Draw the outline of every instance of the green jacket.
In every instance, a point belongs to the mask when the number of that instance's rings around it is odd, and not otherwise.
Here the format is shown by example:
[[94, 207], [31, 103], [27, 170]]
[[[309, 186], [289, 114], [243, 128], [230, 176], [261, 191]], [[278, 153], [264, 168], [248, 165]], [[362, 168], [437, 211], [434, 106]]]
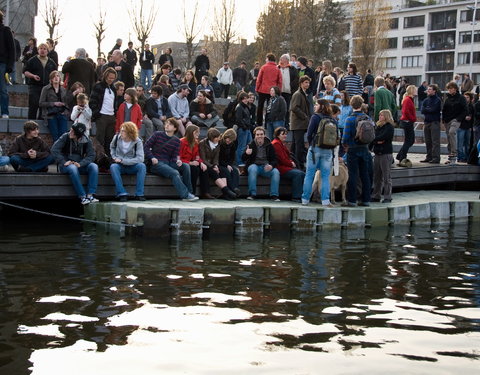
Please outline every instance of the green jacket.
[[375, 91], [374, 96], [374, 110], [375, 122], [377, 122], [379, 118], [379, 111], [386, 109], [390, 110], [394, 119], [396, 118], [395, 113], [397, 110], [395, 99], [393, 93], [384, 87], [381, 87]]

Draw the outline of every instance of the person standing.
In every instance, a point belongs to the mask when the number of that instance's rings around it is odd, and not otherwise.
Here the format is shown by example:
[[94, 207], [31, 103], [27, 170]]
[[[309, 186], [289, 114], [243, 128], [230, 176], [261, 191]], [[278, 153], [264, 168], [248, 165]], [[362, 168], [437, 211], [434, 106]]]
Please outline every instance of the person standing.
[[7, 85], [4, 74], [13, 72], [16, 56], [14, 39], [10, 28], [4, 25], [3, 22], [4, 14], [0, 10], [0, 96], [1, 118], [9, 118], [9, 99], [7, 89]]
[[46, 43], [48, 47], [48, 57], [54, 61], [58, 68], [58, 55], [56, 51], [55, 50], [56, 43], [51, 38], [47, 38]]
[[372, 143], [373, 147], [372, 150], [375, 155], [373, 165], [373, 190], [371, 202], [380, 202], [381, 196], [383, 192], [383, 199], [382, 203], [390, 203], [392, 200], [392, 190], [391, 167], [393, 160], [393, 149], [392, 144], [394, 132], [393, 118], [389, 110], [382, 110], [379, 114], [379, 120], [376, 124], [375, 131], [375, 138]]
[[131, 67], [133, 73], [138, 60], [137, 55], [134, 49], [133, 48], [133, 42], [129, 41], [128, 44], [128, 48], [123, 51], [123, 57], [126, 63]]
[[29, 59], [24, 69], [24, 76], [28, 79], [29, 93], [29, 102], [28, 119], [36, 119], [38, 115], [40, 97], [43, 87], [49, 83], [49, 77], [51, 72], [56, 71], [57, 67], [53, 60], [47, 57], [48, 52], [48, 48], [45, 43], [41, 43], [38, 47], [38, 54]]
[[292, 131], [293, 135], [291, 150], [299, 164], [298, 168], [303, 170], [304, 168], [306, 152], [304, 136], [307, 130], [311, 115], [309, 101], [308, 103], [307, 91], [310, 85], [311, 79], [307, 76], [302, 76], [299, 81], [299, 89], [293, 94], [290, 107], [290, 130]]
[[207, 50], [208, 49], [204, 48], [201, 50], [201, 54], [197, 56], [195, 62], [194, 61], [195, 73], [195, 77], [197, 82], [200, 82], [203, 75], [208, 75], [208, 72], [210, 68], [210, 64], [209, 59], [207, 55]]
[[417, 91], [418, 99], [418, 106], [419, 110], [421, 110], [423, 101], [426, 99], [427, 95], [427, 87], [428, 89], [427, 81], [423, 81], [421, 85], [419, 86]]
[[144, 86], [146, 91], [148, 92], [152, 85], [153, 65], [155, 58], [153, 54], [150, 50], [150, 44], [145, 44], [144, 51], [140, 55], [140, 61], [141, 73], [140, 84]]
[[292, 94], [298, 90], [299, 80], [298, 72], [296, 68], [290, 65], [290, 56], [287, 54], [285, 54], [280, 57], [278, 66], [280, 70], [282, 76], [282, 80], [281, 95], [285, 100], [287, 108], [287, 112], [285, 118], [285, 123], [287, 128], [289, 124], [289, 116], [288, 112], [290, 108], [290, 105]]
[[[326, 90], [326, 88], [324, 82], [324, 78], [328, 76], [330, 76], [334, 78], [334, 86], [332, 87], [336, 87], [336, 83], [338, 82], [336, 73], [333, 70], [332, 62], [330, 60], [326, 60], [322, 62], [322, 69], [320, 73], [319, 73], [316, 92], [318, 97], [319, 93]], [[371, 80], [372, 82], [371, 86], [373, 86], [373, 76]]]
[[466, 101], [467, 105], [467, 110], [466, 115], [464, 119], [461, 123], [459, 128], [457, 132], [458, 156], [458, 162], [467, 163], [468, 158], [470, 153], [470, 142], [472, 129], [473, 125], [474, 111], [473, 100], [474, 94], [470, 92], [465, 92], [463, 95]]
[[246, 69], [246, 65], [245, 61], [242, 61], [239, 66], [234, 69], [232, 73], [233, 75], [233, 83], [235, 84], [237, 91], [244, 90], [246, 89], [247, 83], [248, 73]]
[[[82, 205], [98, 202], [94, 195], [98, 185], [98, 166], [94, 163], [95, 155], [92, 142], [89, 137], [85, 136], [86, 126], [81, 123], [73, 124], [69, 132], [63, 134], [52, 146], [51, 153], [59, 165], [59, 169], [61, 173], [68, 174], [72, 182], [75, 191]], [[81, 174], [88, 174], [87, 192], [86, 193], [80, 178]]]
[[422, 163], [440, 164], [440, 127], [441, 109], [442, 105], [441, 100], [438, 96], [439, 89], [437, 85], [432, 84], [428, 86], [427, 91], [426, 90], [427, 96], [422, 103], [421, 112], [424, 116], [424, 134], [426, 149], [426, 155], [425, 159], [420, 161]]
[[348, 93], [351, 98], [354, 95], [362, 95], [363, 89], [363, 84], [361, 76], [357, 73], [357, 69], [356, 64], [351, 62], [349, 63], [347, 68], [348, 72], [347, 74], [343, 76], [343, 81], [345, 85], [345, 89]]
[[128, 198], [128, 194], [123, 185], [121, 175], [124, 174], [136, 175], [136, 187], [134, 199], [140, 201], [145, 201], [144, 190], [144, 184], [146, 173], [146, 166], [144, 163], [144, 150], [142, 141], [138, 136], [138, 130], [136, 125], [132, 122], [124, 122], [120, 127], [120, 131], [113, 139], [110, 145], [110, 151], [113, 162], [110, 167], [111, 176], [115, 184], [116, 198], [122, 202], [126, 202]]
[[450, 81], [445, 88], [448, 90], [443, 106], [442, 113], [442, 118], [447, 136], [447, 145], [449, 153], [449, 158], [445, 164], [450, 164], [455, 163], [457, 156], [457, 131], [462, 121], [464, 120], [467, 113], [467, 104], [465, 98], [460, 94], [458, 85], [454, 81]]
[[159, 58], [158, 63], [159, 66], [163, 66], [166, 63], [170, 64], [170, 65], [173, 69], [174, 65], [174, 61], [172, 55], [172, 50], [169, 46]]
[[259, 62], [255, 62], [254, 67], [250, 70], [249, 75], [249, 83], [250, 89], [248, 89], [252, 92], [255, 92], [256, 90], [256, 83], [260, 68], [260, 64]]
[[374, 115], [375, 121], [378, 121], [379, 112], [384, 109], [388, 109], [392, 114], [394, 118], [397, 110], [396, 101], [395, 103], [395, 98], [392, 92], [385, 87], [385, 81], [383, 77], [377, 76], [374, 82], [375, 87], [374, 98]]
[[251, 120], [250, 113], [248, 105], [248, 95], [245, 91], [240, 91], [237, 95], [237, 103], [235, 109], [235, 120], [234, 122], [237, 127], [237, 160], [238, 166], [243, 167], [245, 165], [242, 159], [242, 156], [247, 145], [251, 142], [252, 138], [251, 127]]
[[462, 95], [467, 92], [469, 92], [473, 90], [474, 84], [468, 73], [465, 73], [463, 77], [464, 77], [463, 81], [462, 81], [460, 90]]
[[220, 84], [222, 88], [222, 95], [224, 98], [228, 98], [230, 87], [233, 82], [233, 73], [230, 67], [228, 62], [224, 62], [223, 67], [218, 70], [217, 75], [218, 81]]
[[270, 89], [270, 98], [267, 104], [265, 119], [265, 123], [266, 125], [268, 138], [273, 141], [274, 132], [276, 128], [285, 126], [285, 118], [287, 111], [287, 107], [285, 99], [280, 95], [280, 89], [275, 86]]
[[134, 87], [134, 77], [133, 72], [131, 68], [123, 59], [123, 53], [119, 50], [114, 50], [112, 54], [112, 61], [107, 66], [113, 68], [117, 73], [116, 81], [121, 81], [125, 84], [125, 88], [129, 88]]
[[9, 150], [10, 162], [15, 171], [20, 172], [48, 172], [48, 165], [54, 162], [54, 158], [51, 156], [49, 146], [39, 136], [39, 127], [37, 123], [33, 121], [27, 121], [24, 125], [24, 133], [16, 137]]
[[93, 87], [95, 83], [96, 74], [94, 66], [87, 60], [86, 54], [86, 50], [83, 48], [78, 48], [75, 53], [75, 58], [65, 63], [62, 68], [62, 74], [68, 74], [68, 78], [67, 89], [70, 89], [74, 83], [78, 82], [82, 83], [85, 89], [85, 93], [90, 94]]
[[272, 86], [282, 87], [282, 75], [275, 62], [275, 54], [269, 53], [266, 57], [266, 62], [261, 68], [259, 72], [256, 84], [256, 91], [258, 95], [257, 118], [256, 122], [258, 126], [262, 126], [263, 122], [263, 115], [265, 102], [269, 100], [270, 96], [270, 90]]
[[113, 55], [113, 52], [116, 50], [121, 50], [121, 47], [123, 42], [121, 38], [117, 38], [116, 43], [112, 49], [109, 53], [109, 55]]
[[414, 102], [414, 98], [417, 90], [415, 85], [409, 85], [406, 89], [403, 99], [401, 109], [402, 115], [400, 119], [400, 126], [404, 131], [404, 142], [400, 150], [397, 154], [396, 159], [400, 162], [405, 159], [407, 159], [407, 154], [410, 147], [414, 144], [415, 140], [415, 135], [414, 124], [416, 121], [416, 111]]
[[66, 103], [66, 89], [60, 85], [60, 73], [57, 71], [53, 71], [50, 75], [50, 83], [43, 87], [39, 101], [39, 106], [42, 113], [42, 117], [47, 122], [53, 142], [54, 142], [63, 134], [67, 131], [67, 118], [66, 114], [67, 110]]

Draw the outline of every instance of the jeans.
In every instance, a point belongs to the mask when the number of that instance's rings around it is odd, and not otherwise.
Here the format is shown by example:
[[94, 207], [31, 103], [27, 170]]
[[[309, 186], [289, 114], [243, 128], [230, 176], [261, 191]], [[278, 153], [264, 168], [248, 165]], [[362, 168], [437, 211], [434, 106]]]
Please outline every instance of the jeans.
[[470, 136], [471, 130], [469, 129], [463, 129], [459, 128], [457, 131], [457, 136], [458, 160], [463, 161], [467, 161], [469, 155], [470, 147]]
[[65, 115], [61, 114], [58, 114], [54, 116], [54, 117], [47, 120], [50, 133], [54, 142], [62, 135], [67, 132], [67, 119]]
[[83, 166], [79, 168], [72, 164], [65, 167], [64, 165], [59, 166], [60, 172], [69, 175], [75, 191], [78, 197], [82, 198], [86, 196], [85, 191], [82, 185], [80, 177], [81, 174], [88, 174], [87, 194], [95, 194], [97, 189], [98, 181], [98, 168], [97, 164], [93, 163], [89, 163], [87, 166]]
[[9, 115], [9, 108], [8, 110], [9, 103], [9, 99], [7, 90], [7, 86], [6, 82], [4, 78], [6, 71], [6, 63], [0, 63], [0, 99], [1, 115]]
[[7, 156], [0, 156], [0, 167], [3, 166], [8, 165], [10, 162], [10, 158]]
[[49, 167], [47, 165], [54, 163], [54, 158], [50, 155], [45, 158], [41, 159], [30, 159], [23, 158], [18, 155], [14, 155], [10, 157], [10, 163], [15, 170], [20, 166], [27, 168], [31, 168], [32, 172], [36, 172], [41, 171]]
[[153, 70], [149, 69], [141, 69], [141, 74], [140, 85], [144, 86], [146, 92], [148, 92], [148, 90], [150, 90], [152, 84], [152, 80]]
[[372, 158], [367, 146], [358, 146], [354, 147], [349, 147], [347, 154], [347, 164], [349, 175], [347, 186], [348, 196], [348, 202], [356, 204], [357, 200], [357, 180], [359, 176], [362, 183], [362, 202], [366, 203], [370, 202], [371, 194], [371, 178], [370, 178], [372, 167]]
[[306, 174], [302, 171], [298, 169], [292, 169], [282, 175], [281, 178], [287, 179], [287, 180], [291, 181], [292, 192], [291, 197], [292, 195], [292, 199], [300, 199], [302, 194], [305, 175]]
[[401, 121], [401, 127], [403, 128], [404, 132], [404, 142], [401, 148], [396, 157], [396, 159], [400, 161], [407, 158], [407, 154], [410, 147], [414, 144], [415, 140], [415, 138], [414, 123], [412, 122], [405, 121]]
[[266, 122], [267, 130], [267, 135], [270, 140], [273, 140], [274, 132], [276, 128], [285, 126], [285, 121], [283, 120], [279, 120], [275, 121], [268, 121]]
[[262, 126], [263, 124], [263, 114], [265, 103], [265, 102], [269, 100], [271, 96], [270, 95], [269, 93], [258, 93], [258, 97], [257, 116], [257, 126]]
[[248, 167], [248, 185], [249, 195], [256, 196], [256, 192], [257, 178], [258, 175], [266, 177], [271, 179], [270, 188], [270, 196], [279, 196], [279, 189], [280, 175], [279, 171], [275, 168], [267, 172], [264, 169], [265, 165], [259, 165], [253, 164]]
[[237, 165], [241, 166], [245, 164], [242, 160], [242, 155], [244, 152], [246, 148], [247, 144], [249, 144], [252, 140], [252, 135], [249, 129], [245, 130], [245, 129], [238, 128], [237, 131]]
[[424, 125], [424, 133], [426, 149], [426, 160], [431, 161], [435, 163], [440, 163], [440, 122], [438, 121], [427, 123], [427, 121]]
[[220, 95], [224, 95], [224, 98], [228, 98], [230, 88], [230, 84], [224, 85], [225, 84], [220, 84], [221, 88], [221, 92], [222, 94]]
[[188, 197], [189, 193], [193, 193], [193, 191], [191, 183], [190, 168], [188, 164], [184, 163], [179, 167], [176, 163], [172, 162], [167, 163], [159, 161], [156, 165], [152, 165], [151, 170], [152, 173], [163, 177], [169, 178], [172, 182], [179, 195], [183, 199]]
[[135, 197], [144, 196], [144, 185], [146, 173], [146, 165], [143, 163], [138, 163], [134, 165], [126, 165], [115, 163], [110, 166], [110, 170], [112, 178], [115, 184], [116, 194], [117, 196], [128, 195], [124, 187], [121, 175], [124, 174], [128, 174], [132, 175], [136, 174], [136, 184]]
[[330, 204], [330, 188], [329, 179], [331, 171], [333, 154], [332, 149], [325, 149], [318, 147], [311, 147], [308, 149], [306, 167], [306, 172], [303, 186], [302, 201], [310, 201], [312, 193], [312, 187], [316, 171], [320, 170], [322, 180], [321, 181], [321, 196], [322, 204], [326, 205]]

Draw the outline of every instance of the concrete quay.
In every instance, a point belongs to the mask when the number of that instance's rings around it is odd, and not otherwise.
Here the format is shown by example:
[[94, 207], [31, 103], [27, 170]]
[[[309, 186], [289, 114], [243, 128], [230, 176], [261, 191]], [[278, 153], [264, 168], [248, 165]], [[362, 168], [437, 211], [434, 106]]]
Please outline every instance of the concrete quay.
[[234, 201], [214, 200], [201, 200], [194, 202], [185, 202], [177, 200], [152, 200], [144, 202], [102, 202], [85, 206], [85, 219], [103, 221], [112, 224], [101, 224], [107, 232], [120, 235], [135, 234], [151, 237], [163, 237], [173, 235], [201, 235], [205, 232], [214, 233], [247, 234], [260, 234], [264, 232], [291, 231], [313, 233], [325, 229], [371, 227], [379, 227], [391, 225], [429, 224], [434, 223], [455, 223], [480, 220], [480, 205], [479, 192], [471, 191], [442, 191], [435, 190], [394, 193], [393, 202], [388, 204], [373, 203], [368, 207], [358, 207], [350, 208], [337, 205], [332, 208], [324, 208], [319, 204], [312, 203], [306, 206], [288, 201], [275, 202], [265, 199], [250, 201], [242, 199]]

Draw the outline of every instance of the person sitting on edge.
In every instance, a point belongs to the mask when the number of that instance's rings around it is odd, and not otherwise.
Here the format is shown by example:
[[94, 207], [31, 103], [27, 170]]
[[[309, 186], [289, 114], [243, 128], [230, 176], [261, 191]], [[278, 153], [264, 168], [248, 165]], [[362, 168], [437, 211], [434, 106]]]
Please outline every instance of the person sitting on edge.
[[279, 170], [281, 177], [291, 181], [292, 191], [292, 202], [301, 203], [301, 197], [303, 189], [303, 182], [305, 177], [305, 173], [297, 168], [296, 163], [292, 160], [290, 152], [286, 145], [286, 140], [288, 132], [286, 128], [282, 127], [277, 127], [274, 132], [274, 139], [272, 142], [273, 147], [274, 147], [277, 159], [277, 169]]
[[115, 131], [119, 133], [121, 125], [125, 122], [133, 122], [137, 126], [137, 130], [141, 128], [143, 115], [140, 106], [137, 101], [137, 91], [133, 88], [127, 88], [124, 94], [124, 102], [120, 105], [116, 114], [116, 122]]
[[[59, 169], [61, 173], [68, 174], [72, 182], [75, 191], [80, 200], [82, 205], [98, 202], [94, 195], [96, 191], [98, 183], [98, 166], [94, 163], [95, 157], [95, 153], [92, 142], [86, 135], [86, 126], [81, 123], [73, 124], [69, 132], [63, 134], [53, 145], [51, 150], [52, 154], [59, 165]], [[88, 179], [87, 192], [86, 194], [81, 182], [80, 174], [88, 174]]]
[[162, 87], [158, 85], [154, 85], [151, 89], [151, 94], [150, 98], [146, 100], [145, 107], [145, 115], [143, 119], [143, 122], [145, 126], [145, 139], [150, 138], [154, 131], [164, 131], [164, 122], [168, 118], [172, 116], [168, 102], [168, 101], [163, 95], [163, 91]]
[[175, 118], [171, 117], [166, 120], [164, 132], [158, 131], [154, 132], [152, 136], [146, 142], [144, 147], [145, 155], [147, 162], [151, 162], [150, 172], [154, 174], [171, 179], [174, 186], [182, 200], [189, 201], [194, 201], [200, 199], [194, 195], [191, 183], [190, 169], [188, 164], [182, 162], [179, 157], [180, 141], [175, 135], [178, 128], [178, 123]]
[[[194, 196], [196, 191], [197, 181], [200, 177], [200, 192], [208, 191], [207, 185], [209, 184], [208, 178], [208, 174], [206, 173], [207, 167], [200, 158], [199, 151], [199, 139], [200, 131], [198, 126], [192, 124], [187, 126], [185, 136], [180, 139], [180, 149], [179, 153], [181, 161], [188, 164], [190, 167], [191, 183]], [[214, 197], [201, 197], [210, 199]]]
[[121, 175], [124, 174], [136, 174], [136, 187], [134, 199], [140, 201], [145, 201], [144, 192], [144, 184], [146, 173], [146, 166], [144, 163], [144, 155], [143, 142], [138, 136], [138, 130], [136, 124], [130, 121], [123, 123], [120, 127], [119, 133], [113, 139], [110, 145], [110, 150], [113, 161], [110, 167], [112, 178], [115, 184], [116, 198], [122, 202], [127, 202], [128, 194], [124, 188]]
[[190, 108], [191, 122], [196, 125], [203, 126], [208, 128], [215, 127], [218, 121], [220, 120], [218, 115], [213, 106], [213, 103], [209, 100], [205, 91], [201, 90], [197, 93], [197, 97], [190, 104]]
[[195, 95], [197, 95], [200, 90], [202, 90], [206, 92], [207, 98], [211, 100], [212, 103], [215, 103], [214, 97], [215, 97], [214, 89], [213, 88], [210, 84], [210, 78], [207, 76], [202, 76], [200, 85], [197, 85]]
[[33, 121], [27, 121], [24, 125], [24, 133], [16, 137], [9, 150], [10, 163], [16, 172], [48, 172], [48, 165], [54, 162], [54, 159], [50, 153], [50, 149], [44, 140], [39, 137], [39, 127], [37, 123]]
[[183, 137], [185, 133], [185, 129], [187, 125], [191, 124], [188, 118], [190, 113], [189, 104], [187, 97], [190, 91], [190, 87], [186, 84], [182, 84], [178, 87], [177, 91], [168, 98], [168, 103], [170, 107], [173, 116], [177, 122], [177, 128], [182, 137]]
[[[237, 198], [236, 194], [228, 188], [227, 183], [226, 175], [223, 174], [219, 168], [219, 154], [220, 150], [219, 146], [220, 132], [214, 128], [210, 128], [207, 133], [207, 137], [199, 142], [199, 148], [200, 158], [207, 167], [206, 173], [215, 183], [221, 190], [223, 199], [232, 200]], [[209, 184], [205, 185], [206, 190], [201, 192], [203, 196], [208, 199], [212, 198], [209, 192]]]
[[239, 180], [239, 171], [236, 166], [237, 136], [236, 132], [232, 129], [227, 129], [221, 136], [219, 143], [219, 167], [221, 174], [225, 175], [227, 180], [227, 185], [229, 189], [236, 193], [237, 197], [240, 197]]
[[255, 137], [247, 146], [242, 156], [244, 162], [248, 172], [248, 186], [249, 194], [247, 199], [252, 200], [256, 199], [257, 187], [257, 176], [260, 175], [271, 179], [270, 188], [270, 196], [272, 200], [276, 202], [280, 201], [279, 196], [279, 190], [280, 174], [277, 168], [276, 169], [277, 161], [275, 151], [269, 139], [265, 137], [265, 129], [262, 127], [256, 127], [253, 132]]

